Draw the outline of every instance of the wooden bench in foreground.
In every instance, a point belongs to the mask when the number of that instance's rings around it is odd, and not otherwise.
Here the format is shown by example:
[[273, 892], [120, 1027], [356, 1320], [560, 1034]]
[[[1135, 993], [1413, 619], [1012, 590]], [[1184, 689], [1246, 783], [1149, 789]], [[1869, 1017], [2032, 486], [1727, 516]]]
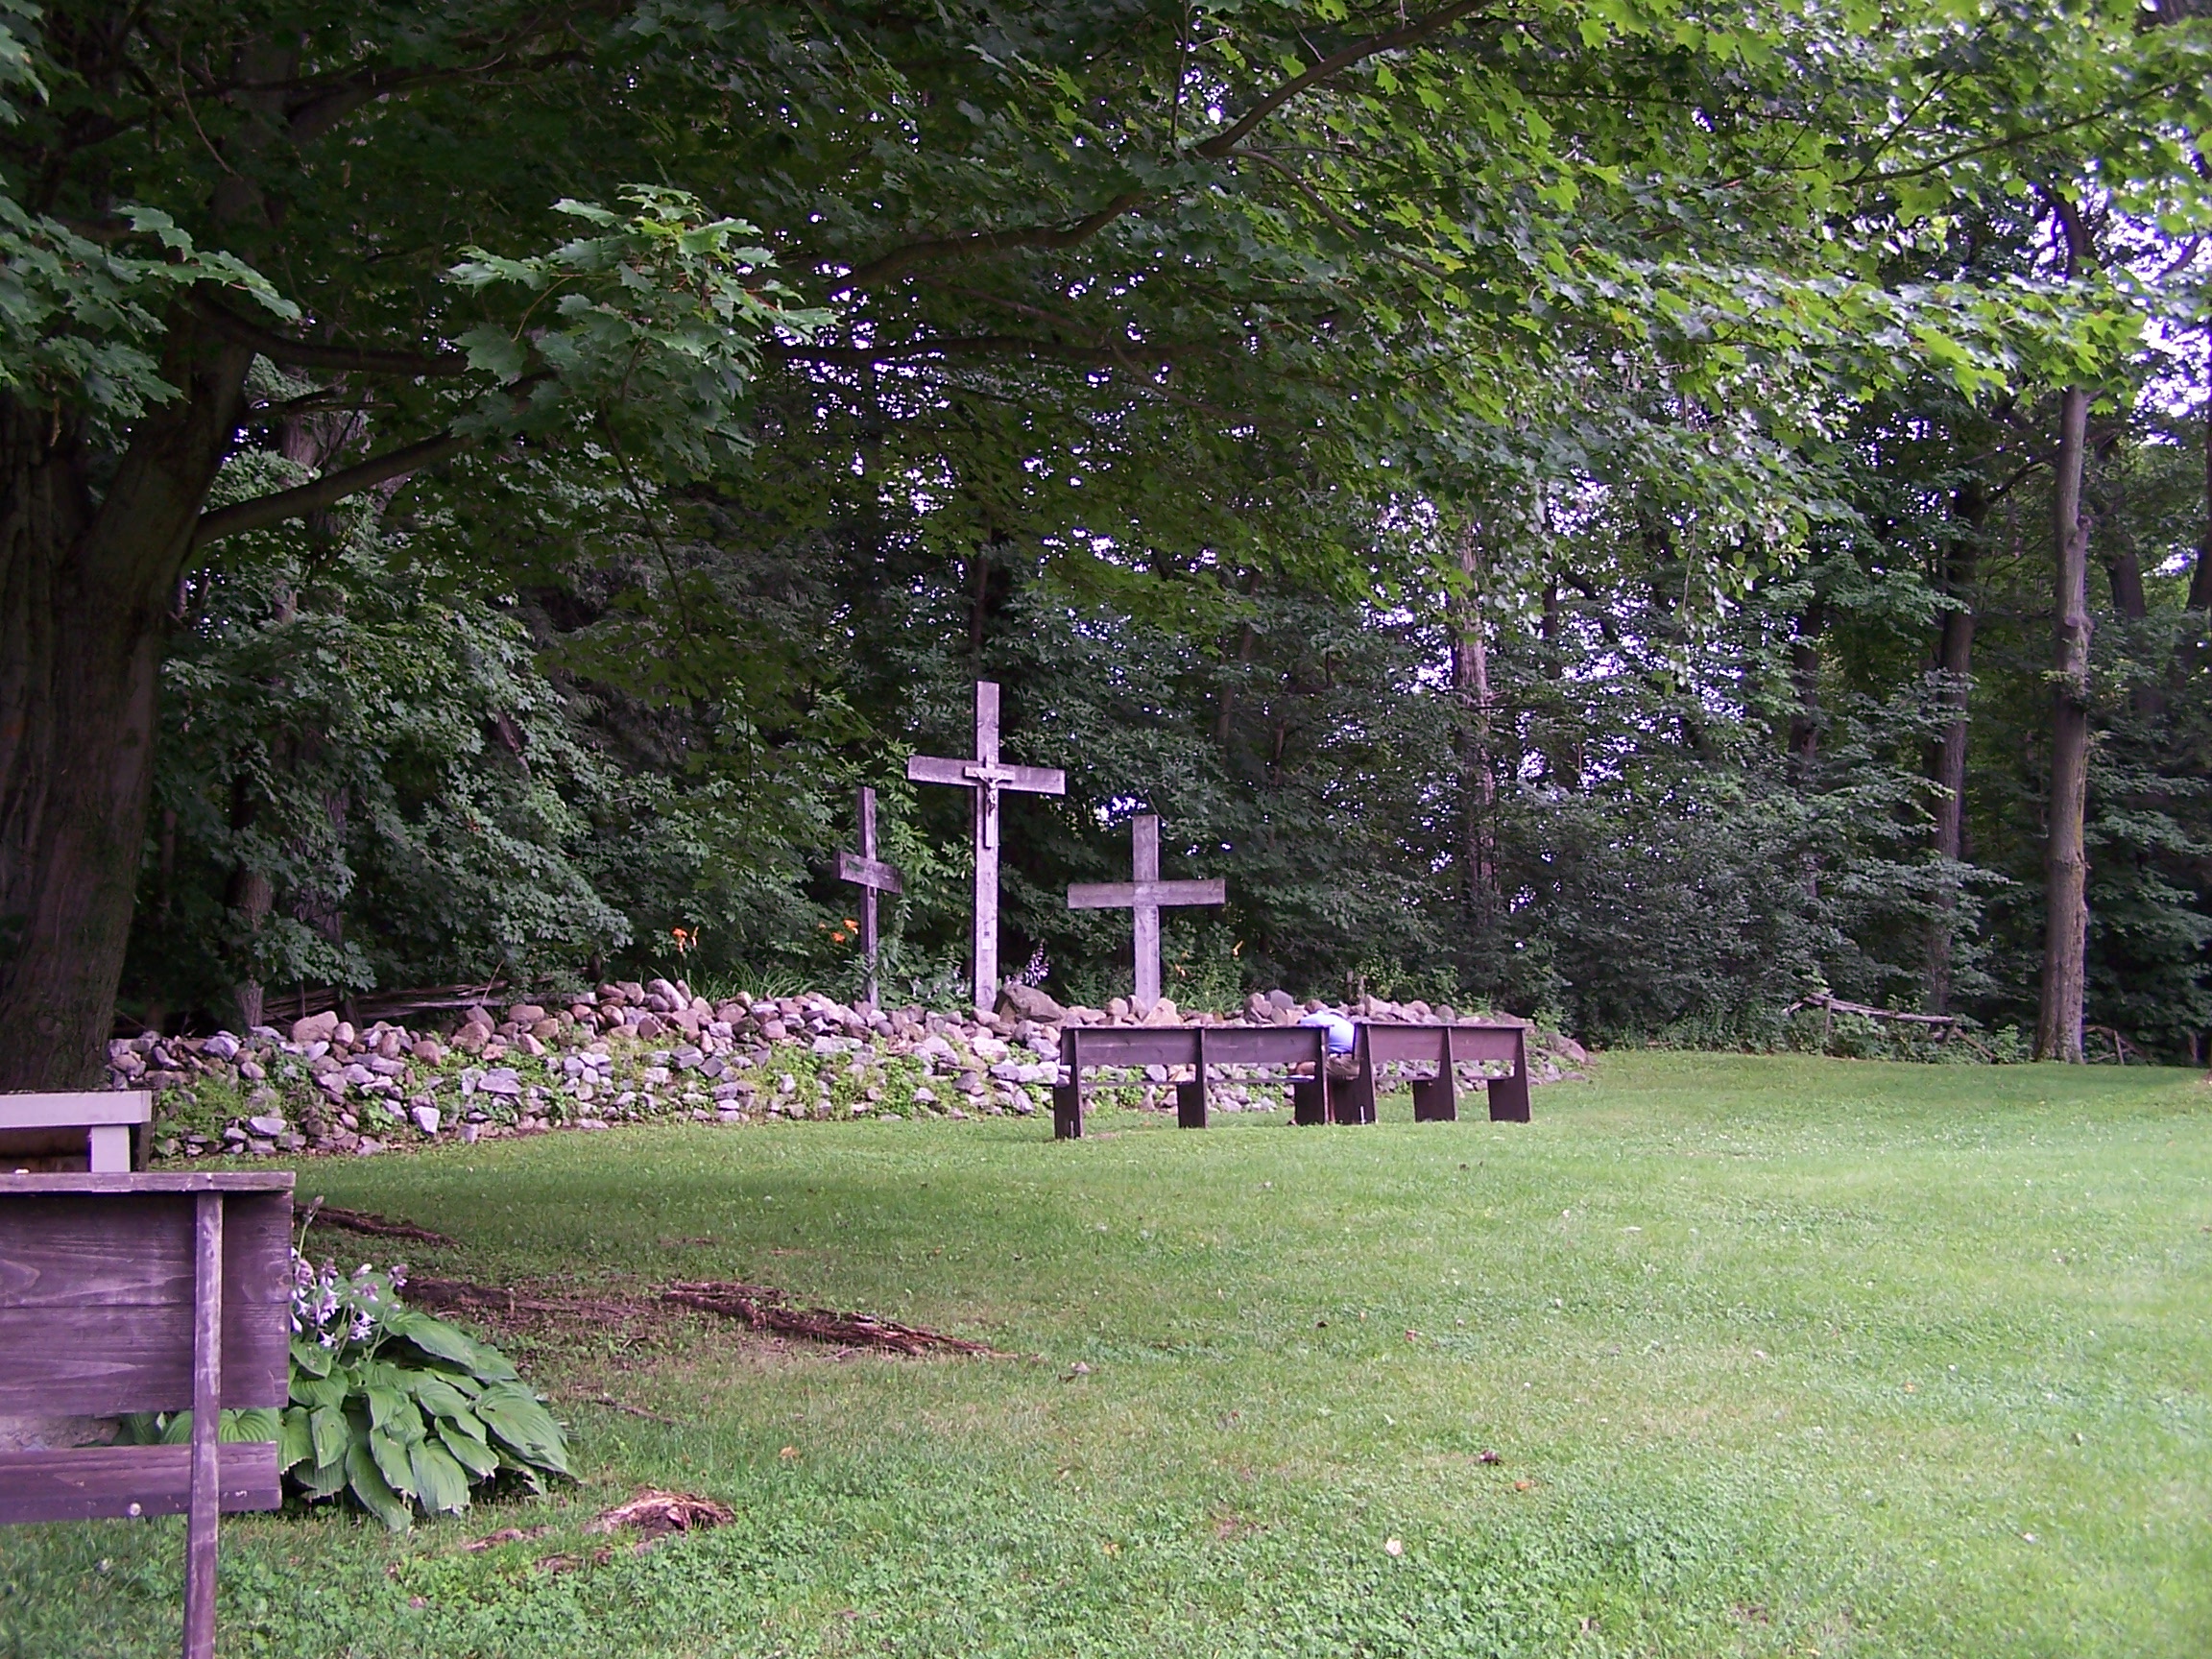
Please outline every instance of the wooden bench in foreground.
[[1311, 1068], [1311, 1076], [1292, 1078], [1294, 1118], [1302, 1124], [1328, 1121], [1331, 1082], [1326, 1073], [1325, 1033], [1320, 1027], [1172, 1026], [1068, 1026], [1061, 1034], [1061, 1061], [1069, 1079], [1053, 1089], [1055, 1135], [1062, 1140], [1083, 1135], [1084, 1069], [1098, 1067], [1192, 1067], [1193, 1079], [1176, 1083], [1179, 1127], [1204, 1128], [1208, 1118], [1208, 1067], [1235, 1065]]
[[281, 1500], [275, 1442], [218, 1444], [220, 1408], [281, 1407], [288, 1401], [292, 1173], [278, 1173], [0, 1174], [0, 1416], [119, 1416], [130, 1412], [193, 1410], [189, 1445], [91, 1447], [0, 1453], [0, 1525], [187, 1513], [184, 1649], [185, 1659], [212, 1659], [219, 1511], [278, 1508]]
[[1335, 1122], [1375, 1122], [1378, 1069], [1384, 1064], [1431, 1064], [1437, 1068], [1435, 1077], [1410, 1082], [1416, 1121], [1449, 1121], [1457, 1118], [1457, 1065], [1504, 1062], [1511, 1068], [1506, 1075], [1486, 1079], [1491, 1120], [1529, 1122], [1530, 1107], [1526, 1024], [1467, 1022], [1407, 1024], [1360, 1021], [1355, 1022], [1355, 1076], [1335, 1084], [1332, 1096]]
[[126, 1173], [144, 1159], [132, 1156], [132, 1134], [143, 1135], [152, 1118], [153, 1094], [149, 1090], [0, 1094], [0, 1169], [28, 1168], [38, 1173], [80, 1168], [98, 1173]]

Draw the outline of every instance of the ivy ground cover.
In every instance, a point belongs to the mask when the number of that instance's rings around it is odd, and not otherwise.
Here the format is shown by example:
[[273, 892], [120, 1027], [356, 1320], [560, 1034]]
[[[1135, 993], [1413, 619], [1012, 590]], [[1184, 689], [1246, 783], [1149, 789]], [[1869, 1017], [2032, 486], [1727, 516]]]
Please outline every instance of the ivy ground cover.
[[[1109, 1111], [1081, 1144], [1026, 1120], [641, 1128], [303, 1166], [301, 1190], [452, 1234], [460, 1249], [417, 1251], [415, 1272], [623, 1297], [670, 1280], [738, 1278], [985, 1339], [1019, 1358], [921, 1362], [781, 1347], [701, 1316], [541, 1328], [508, 1347], [570, 1428], [581, 1485], [394, 1534], [357, 1513], [239, 1518], [225, 1527], [223, 1652], [234, 1655], [706, 1655], [2204, 1654], [2212, 1640], [2212, 1094], [2188, 1072], [1649, 1055], [1608, 1058], [1596, 1084], [1540, 1091], [1534, 1125], [1431, 1125], [1297, 1131], [1276, 1115], [1228, 1118], [1204, 1135]], [[174, 1648], [182, 1526], [170, 1520], [0, 1532], [0, 1655], [160, 1655]], [[593, 1514], [648, 1484], [718, 1498], [736, 1521], [648, 1550], [585, 1530]]]

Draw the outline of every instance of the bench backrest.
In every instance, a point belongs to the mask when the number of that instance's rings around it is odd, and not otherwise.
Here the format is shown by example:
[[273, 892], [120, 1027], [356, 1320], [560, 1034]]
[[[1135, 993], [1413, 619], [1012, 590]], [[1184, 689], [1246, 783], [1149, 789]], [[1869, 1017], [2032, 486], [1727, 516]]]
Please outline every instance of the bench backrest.
[[196, 1207], [201, 1192], [223, 1193], [221, 1405], [228, 1408], [281, 1407], [287, 1399], [290, 1296], [291, 1173], [269, 1174], [142, 1175], [0, 1175], [0, 1415], [108, 1415], [189, 1409], [193, 1403]]
[[1522, 1063], [1527, 1027], [1520, 1024], [1479, 1024], [1471, 1022], [1403, 1024], [1361, 1022], [1356, 1027], [1368, 1060], [1376, 1064], [1404, 1062], [1442, 1064], [1446, 1057], [1448, 1042], [1451, 1059], [1459, 1064], [1492, 1062]]
[[1291, 1065], [1319, 1062], [1327, 1037], [1322, 1028], [1307, 1026], [1270, 1027], [1224, 1026], [1186, 1027], [1069, 1027], [1062, 1031], [1062, 1063], [1072, 1069], [1091, 1066], [1196, 1065], [1202, 1054], [1206, 1065]]

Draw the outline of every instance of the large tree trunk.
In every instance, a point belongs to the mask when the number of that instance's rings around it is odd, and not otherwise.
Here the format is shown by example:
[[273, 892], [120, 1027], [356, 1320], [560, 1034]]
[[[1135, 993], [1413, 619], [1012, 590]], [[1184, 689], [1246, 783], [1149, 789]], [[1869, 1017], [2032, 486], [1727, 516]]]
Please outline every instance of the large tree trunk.
[[2092, 623], [2087, 610], [2086, 582], [2089, 526], [2080, 510], [2089, 393], [2071, 387], [2061, 395], [2059, 443], [2054, 489], [2057, 577], [2052, 771], [2045, 849], [2046, 929], [2041, 1002], [2035, 1049], [2036, 1058], [2081, 1062], [2087, 925], [2084, 823], [2089, 737], [2088, 667]]
[[101, 1082], [146, 831], [151, 788], [157, 666], [170, 598], [211, 480], [232, 437], [249, 352], [203, 344], [180, 316], [171, 332], [165, 376], [182, 396], [144, 418], [97, 506], [87, 477], [96, 462], [72, 420], [0, 396], [0, 1089], [84, 1088]]
[[[1964, 534], [1955, 534], [1944, 557], [1940, 588], [1955, 606], [1943, 613], [1935, 664], [1943, 677], [1939, 702], [1948, 714], [1934, 751], [1932, 772], [1938, 790], [1932, 850], [1939, 859], [1954, 864], [1964, 859], [1964, 799], [1969, 731], [1969, 691], [1976, 615], [1971, 604], [1977, 573], [1980, 533], [1987, 504], [1979, 485], [1967, 485], [1955, 497], [1951, 514]], [[1926, 993], [1927, 1012], [1948, 1014], [1952, 993], [1958, 888], [1948, 875], [1941, 879], [1929, 938]]]

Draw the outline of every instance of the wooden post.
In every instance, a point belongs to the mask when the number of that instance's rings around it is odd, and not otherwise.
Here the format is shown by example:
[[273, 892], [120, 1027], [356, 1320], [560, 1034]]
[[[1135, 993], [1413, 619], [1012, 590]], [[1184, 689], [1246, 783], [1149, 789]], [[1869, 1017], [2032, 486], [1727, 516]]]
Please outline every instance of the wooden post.
[[1160, 909], [1167, 906], [1214, 905], [1225, 903], [1224, 880], [1162, 881], [1159, 875], [1159, 816], [1145, 813], [1132, 819], [1132, 880], [1128, 883], [1072, 884], [1067, 893], [1070, 909], [1130, 908], [1134, 911], [1134, 968], [1135, 1008], [1140, 1015], [1148, 1013], [1161, 996]]
[[1065, 794], [1065, 774], [1054, 769], [1001, 765], [999, 758], [999, 686], [992, 682], [975, 683], [975, 755], [973, 760], [909, 756], [906, 774], [910, 781], [963, 786], [974, 790], [973, 833], [974, 882], [973, 932], [973, 978], [974, 1006], [983, 1013], [994, 1009], [998, 989], [998, 936], [999, 793], [1002, 789], [1056, 795]]
[[214, 1659], [220, 1480], [218, 1462], [222, 1361], [223, 1262], [223, 1194], [204, 1191], [196, 1197], [191, 1459], [183, 1639], [183, 1659]]
[[877, 1003], [878, 993], [877, 967], [878, 945], [878, 892], [900, 893], [902, 889], [900, 871], [878, 858], [876, 821], [876, 795], [873, 787], [861, 786], [856, 793], [860, 855], [839, 854], [839, 878], [862, 888], [860, 940], [865, 967], [865, 1002], [872, 1007]]

